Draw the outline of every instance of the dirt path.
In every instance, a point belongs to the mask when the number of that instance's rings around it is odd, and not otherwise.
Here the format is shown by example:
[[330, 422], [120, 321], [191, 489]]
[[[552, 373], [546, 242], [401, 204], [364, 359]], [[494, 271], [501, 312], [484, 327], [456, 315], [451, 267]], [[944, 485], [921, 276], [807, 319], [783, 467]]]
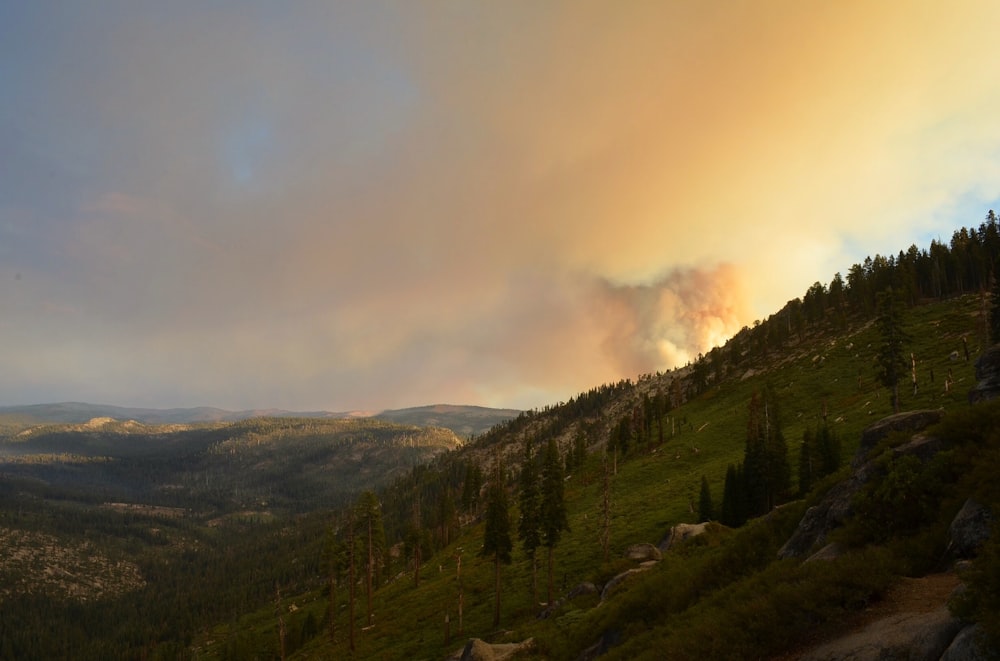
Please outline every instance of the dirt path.
[[845, 620], [842, 628], [831, 634], [810, 639], [797, 649], [781, 656], [775, 657], [774, 661], [794, 661], [810, 650], [826, 642], [858, 632], [875, 622], [901, 613], [925, 613], [934, 611], [947, 603], [950, 596], [961, 581], [955, 573], [930, 574], [920, 578], [902, 578], [888, 590], [885, 596], [862, 611]]

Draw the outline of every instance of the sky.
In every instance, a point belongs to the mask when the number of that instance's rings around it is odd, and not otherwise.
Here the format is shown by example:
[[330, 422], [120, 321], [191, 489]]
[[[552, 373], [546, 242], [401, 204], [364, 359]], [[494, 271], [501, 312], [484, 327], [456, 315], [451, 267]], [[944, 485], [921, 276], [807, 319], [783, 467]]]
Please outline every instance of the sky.
[[977, 226], [1000, 199], [1000, 2], [783, 1], [486, 2], [390, 1], [0, 1], [0, 405], [76, 401], [132, 406], [378, 410], [437, 403], [529, 408], [554, 404], [598, 385], [683, 365], [864, 258], [949, 239], [959, 226]]

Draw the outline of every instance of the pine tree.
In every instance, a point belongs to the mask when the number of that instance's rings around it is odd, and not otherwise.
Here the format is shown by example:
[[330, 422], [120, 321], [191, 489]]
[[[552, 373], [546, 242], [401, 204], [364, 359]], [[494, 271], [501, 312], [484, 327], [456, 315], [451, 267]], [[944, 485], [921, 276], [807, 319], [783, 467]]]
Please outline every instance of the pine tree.
[[877, 375], [879, 382], [891, 390], [894, 414], [900, 411], [899, 382], [908, 373], [910, 368], [906, 348], [910, 342], [910, 338], [903, 328], [902, 304], [891, 288], [878, 293], [876, 325], [882, 338], [876, 355]]
[[787, 457], [787, 447], [781, 430], [780, 419], [774, 397], [767, 388], [763, 396], [755, 392], [752, 396], [749, 407], [747, 437], [743, 467], [746, 490], [748, 516], [758, 516], [768, 512], [786, 497], [790, 483], [790, 470]]
[[569, 530], [567, 515], [564, 499], [564, 473], [561, 459], [555, 439], [549, 438], [542, 469], [542, 489], [540, 511], [542, 542], [547, 548], [548, 579], [547, 602], [551, 605], [554, 581], [554, 549], [560, 541], [562, 532]]
[[601, 522], [600, 539], [604, 562], [608, 562], [609, 556], [611, 525], [611, 513], [612, 509], [611, 496], [611, 471], [606, 452], [602, 459], [602, 490], [601, 513]]
[[374, 583], [378, 569], [378, 562], [385, 548], [385, 534], [382, 521], [381, 505], [373, 491], [364, 491], [360, 497], [356, 509], [356, 520], [362, 542], [365, 546], [367, 556], [366, 563], [366, 578], [367, 626], [372, 626], [374, 619], [372, 603]]
[[710, 487], [707, 478], [703, 475], [701, 480], [701, 484], [699, 504], [699, 514], [698, 519], [699, 523], [709, 521], [714, 518], [714, 507], [712, 499]]
[[347, 558], [348, 574], [349, 596], [349, 648], [351, 652], [355, 652], [355, 613], [356, 591], [356, 559], [357, 553], [355, 529], [356, 525], [356, 518], [354, 512], [350, 511], [348, 514], [347, 529]]
[[472, 461], [468, 461], [466, 465], [465, 474], [463, 482], [462, 501], [463, 510], [468, 514], [478, 514], [479, 508], [479, 496], [483, 481], [482, 470], [479, 465]]
[[746, 520], [746, 488], [742, 464], [729, 464], [724, 484], [724, 492], [720, 515], [720, 522], [729, 527], [735, 528], [741, 526]]
[[422, 521], [419, 494], [413, 499], [413, 511], [411, 521], [405, 537], [405, 545], [408, 557], [412, 559], [414, 574], [414, 587], [419, 587], [420, 581], [420, 570], [422, 562]]
[[480, 553], [482, 557], [492, 557], [494, 561], [495, 575], [495, 601], [493, 627], [499, 626], [500, 620], [501, 588], [501, 563], [510, 564], [512, 545], [507, 497], [503, 478], [504, 474], [500, 456], [498, 451], [494, 464], [493, 477], [490, 482], [487, 495], [487, 504], [483, 547]]
[[336, 616], [338, 607], [337, 598], [337, 588], [341, 575], [347, 564], [349, 555], [345, 542], [338, 538], [337, 521], [327, 532], [324, 550], [324, 559], [328, 574], [328, 582], [329, 596], [327, 616], [327, 623], [328, 631], [331, 642], [335, 642], [336, 626]]
[[841, 446], [840, 441], [836, 434], [824, 420], [819, 426], [816, 433], [816, 437], [815, 448], [820, 470], [819, 476], [825, 476], [836, 472], [840, 466], [841, 462]]
[[518, 535], [523, 548], [531, 563], [532, 569], [532, 603], [537, 605], [537, 557], [536, 550], [541, 545], [540, 530], [540, 504], [539, 481], [536, 459], [533, 455], [531, 439], [525, 441], [525, 454], [520, 476], [519, 506], [520, 514], [518, 529]]

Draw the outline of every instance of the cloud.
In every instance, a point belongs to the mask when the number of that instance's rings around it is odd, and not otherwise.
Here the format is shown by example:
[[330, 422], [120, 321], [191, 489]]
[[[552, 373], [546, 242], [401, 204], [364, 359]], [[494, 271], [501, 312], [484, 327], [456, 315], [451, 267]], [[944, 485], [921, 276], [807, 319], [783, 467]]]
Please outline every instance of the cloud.
[[0, 165], [0, 294], [7, 351], [0, 352], [0, 400], [69, 398], [158, 405], [366, 409], [441, 401], [524, 406], [547, 404], [605, 382], [682, 364], [871, 252], [892, 252], [978, 220], [996, 200], [1000, 168], [1000, 78], [989, 30], [1000, 18], [995, 2], [920, 6], [843, 2], [817, 5], [778, 1], [716, 7], [673, 3], [501, 5], [299, 4], [293, 12], [217, 4], [196, 10], [175, 5], [40, 12], [0, 9], [0, 63], [15, 62], [12, 93], [0, 101], [0, 149], [23, 166]]

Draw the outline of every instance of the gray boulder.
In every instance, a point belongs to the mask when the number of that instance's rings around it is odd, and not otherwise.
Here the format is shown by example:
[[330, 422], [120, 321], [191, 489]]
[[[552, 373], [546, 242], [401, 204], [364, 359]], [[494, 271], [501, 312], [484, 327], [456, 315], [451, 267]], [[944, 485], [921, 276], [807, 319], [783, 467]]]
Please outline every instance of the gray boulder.
[[654, 561], [658, 561], [662, 559], [662, 555], [659, 549], [651, 543], [641, 543], [629, 546], [625, 553], [625, 558], [637, 562]]
[[664, 552], [674, 547], [678, 544], [686, 540], [705, 533], [710, 525], [710, 521], [697, 524], [687, 524], [683, 523], [673, 526], [668, 533], [660, 543], [658, 547], [660, 551]]
[[850, 477], [834, 486], [818, 504], [809, 508], [804, 515], [795, 531], [778, 552], [779, 558], [802, 557], [808, 554], [814, 547], [825, 543], [829, 533], [842, 525], [853, 513], [853, 499], [855, 494], [878, 473], [874, 463], [870, 462], [854, 471]]
[[941, 410], [917, 410], [891, 415], [876, 422], [863, 430], [860, 445], [852, 461], [852, 467], [858, 467], [866, 461], [868, 453], [882, 440], [893, 432], [903, 432], [916, 433], [940, 421], [943, 414]]
[[600, 601], [604, 602], [625, 580], [634, 575], [646, 571], [652, 567], [656, 563], [645, 563], [639, 567], [627, 570], [615, 576], [606, 583], [600, 595]]
[[832, 543], [825, 546], [805, 560], [804, 562], [823, 561], [829, 561], [837, 559], [845, 553], [846, 549], [840, 543]]
[[977, 549], [990, 535], [992, 519], [992, 513], [988, 508], [969, 498], [965, 503], [950, 525], [949, 531], [950, 535], [949, 551], [955, 559], [965, 559], [973, 557]]
[[941, 657], [939, 661], [985, 661], [996, 658], [994, 654], [990, 654], [984, 645], [982, 638], [983, 634], [980, 625], [972, 625], [964, 628], [957, 634], [951, 644]]
[[860, 631], [821, 645], [802, 656], [800, 661], [879, 661], [887, 659], [905, 659], [911, 661], [938, 661], [964, 625], [944, 607], [928, 613], [906, 613], [894, 615], [877, 621]]
[[922, 433], [916, 433], [909, 442], [892, 449], [893, 455], [896, 458], [909, 455], [917, 457], [922, 462], [926, 462], [941, 450], [944, 446], [944, 442], [941, 438]]
[[1000, 394], [1000, 345], [994, 345], [985, 351], [975, 362], [975, 373], [978, 384], [969, 392], [968, 397], [970, 404], [995, 398]]
[[472, 638], [467, 643], [461, 655], [461, 661], [503, 661], [523, 651], [532, 649], [534, 643], [532, 638], [520, 643], [492, 644], [477, 638]]

